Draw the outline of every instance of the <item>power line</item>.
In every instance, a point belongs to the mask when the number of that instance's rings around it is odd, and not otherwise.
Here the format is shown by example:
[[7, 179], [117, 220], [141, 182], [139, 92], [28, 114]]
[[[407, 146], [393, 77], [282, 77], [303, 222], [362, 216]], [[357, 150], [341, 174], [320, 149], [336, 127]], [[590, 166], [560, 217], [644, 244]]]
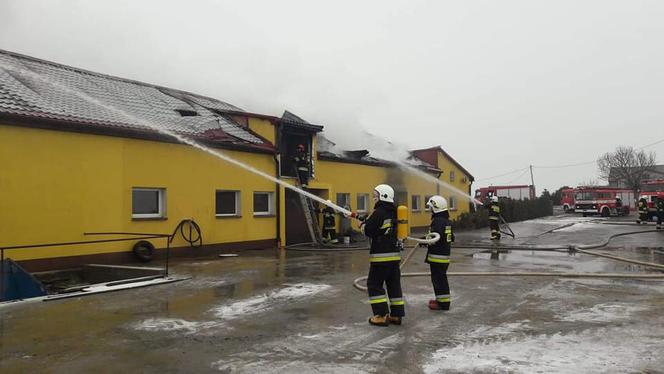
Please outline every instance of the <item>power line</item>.
[[514, 179], [504, 184], [509, 185], [520, 179], [527, 173], [529, 168], [525, 168], [525, 169], [519, 176]]
[[664, 139], [663, 139], [656, 141], [656, 142], [645, 145], [639, 148], [640, 149], [646, 148], [660, 143], [664, 142]]
[[546, 169], [559, 168], [573, 167], [586, 165], [591, 164], [596, 162], [596, 160], [592, 160], [594, 161], [590, 161], [579, 163], [571, 164], [559, 165], [539, 166], [533, 165], [534, 168]]
[[502, 174], [490, 177], [478, 179], [475, 180], [476, 182], [486, 180], [498, 178], [504, 176], [510, 175], [518, 172], [521, 171], [528, 169], [528, 167], [524, 167], [526, 168], [522, 168], [518, 169]]

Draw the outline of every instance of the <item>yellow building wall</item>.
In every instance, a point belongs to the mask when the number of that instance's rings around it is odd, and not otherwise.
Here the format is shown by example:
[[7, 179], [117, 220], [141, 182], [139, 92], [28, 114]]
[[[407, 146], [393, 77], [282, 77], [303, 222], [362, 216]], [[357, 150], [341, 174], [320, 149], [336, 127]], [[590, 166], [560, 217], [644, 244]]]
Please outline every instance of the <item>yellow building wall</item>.
[[[449, 184], [464, 192], [467, 196], [469, 193], [470, 179], [468, 175], [464, 173], [441, 152], [438, 152], [438, 168], [444, 171], [440, 178], [442, 182]], [[450, 216], [453, 220], [461, 214], [469, 211], [469, 200], [460, 196], [452, 191], [441, 186], [441, 195], [449, 200], [450, 196], [456, 197], [457, 209], [453, 210], [450, 210]], [[455, 174], [455, 181], [450, 181], [450, 174], [453, 170]], [[466, 182], [462, 182], [465, 178]]]
[[273, 123], [268, 120], [258, 118], [248, 117], [248, 123], [249, 129], [266, 139], [272, 144], [276, 144], [276, 128]]
[[[410, 173], [397, 168], [346, 163], [323, 160], [318, 160], [315, 183], [310, 183], [310, 187], [317, 188], [317, 184], [328, 186], [330, 199], [336, 204], [336, 193], [350, 193], [351, 210], [356, 211], [358, 194], [368, 194], [368, 203], [369, 211], [373, 210], [372, 191], [375, 186], [382, 183], [393, 184], [397, 182], [404, 186], [408, 192], [406, 205], [409, 209], [409, 221], [411, 227], [427, 227], [430, 223], [430, 213], [426, 212], [424, 207], [425, 197], [436, 193], [436, 184], [419, 176]], [[415, 212], [411, 210], [411, 195], [420, 195], [421, 209]], [[352, 220], [352, 227], [357, 230], [359, 226], [357, 220]], [[339, 219], [336, 224], [339, 226]]]
[[[276, 239], [276, 217], [253, 217], [253, 191], [276, 192], [274, 183], [188, 146], [141, 140], [34, 129], [0, 125], [0, 223], [0, 246], [90, 240], [83, 232], [110, 231], [171, 233], [181, 219], [192, 218], [201, 226], [204, 244]], [[130, 250], [134, 242], [115, 243], [5, 251], [6, 256], [18, 260], [126, 251]], [[167, 220], [132, 220], [131, 209], [132, 187], [151, 187], [166, 188], [166, 204]], [[215, 218], [215, 193], [217, 189], [241, 190], [241, 218]], [[275, 168], [273, 155], [223, 150], [228, 155], [251, 165], [274, 176]], [[152, 241], [156, 247], [165, 247], [165, 238]], [[185, 246], [186, 242], [178, 238], [172, 246]]]

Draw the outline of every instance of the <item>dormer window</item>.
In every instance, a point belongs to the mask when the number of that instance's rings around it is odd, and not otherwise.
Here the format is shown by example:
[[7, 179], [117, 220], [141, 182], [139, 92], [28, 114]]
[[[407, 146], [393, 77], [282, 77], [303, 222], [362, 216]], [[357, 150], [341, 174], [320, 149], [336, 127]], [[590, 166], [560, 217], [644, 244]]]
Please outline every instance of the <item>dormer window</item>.
[[182, 117], [186, 117], [197, 116], [199, 115], [196, 111], [192, 110], [178, 109], [174, 110], [179, 113]]

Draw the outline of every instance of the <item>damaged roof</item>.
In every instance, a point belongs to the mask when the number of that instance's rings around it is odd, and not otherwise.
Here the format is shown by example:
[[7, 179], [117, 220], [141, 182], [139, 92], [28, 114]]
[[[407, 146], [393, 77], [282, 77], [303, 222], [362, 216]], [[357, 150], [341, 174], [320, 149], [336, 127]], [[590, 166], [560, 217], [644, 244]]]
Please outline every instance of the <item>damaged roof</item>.
[[323, 130], [323, 126], [311, 124], [311, 123], [292, 113], [286, 110], [278, 121], [282, 124], [288, 126], [305, 129], [310, 131], [319, 132]]
[[274, 145], [246, 127], [235, 122], [226, 113], [244, 112], [240, 108], [215, 99], [182, 91], [101, 74], [59, 64], [7, 51], [0, 50], [0, 119], [3, 123], [117, 136], [123, 136], [174, 141], [170, 136], [159, 134], [158, 130], [164, 130], [193, 138], [214, 146], [260, 151], [274, 152]]

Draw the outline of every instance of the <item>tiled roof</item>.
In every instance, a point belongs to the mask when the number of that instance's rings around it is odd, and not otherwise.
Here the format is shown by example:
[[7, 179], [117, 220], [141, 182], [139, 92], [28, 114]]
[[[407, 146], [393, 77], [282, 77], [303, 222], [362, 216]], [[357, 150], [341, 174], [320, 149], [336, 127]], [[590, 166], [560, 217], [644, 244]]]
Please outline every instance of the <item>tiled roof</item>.
[[273, 149], [272, 144], [226, 116], [223, 112], [243, 112], [240, 108], [218, 100], [186, 92], [86, 71], [6, 51], [0, 50], [0, 118], [15, 116], [26, 119], [53, 120], [62, 123], [76, 123], [79, 130], [98, 127], [117, 130], [120, 134], [124, 131], [155, 133], [153, 126], [183, 135], [203, 139], [213, 144], [265, 149]]
[[280, 119], [280, 123], [287, 125], [301, 128], [316, 132], [319, 132], [323, 130], [323, 126], [316, 125], [311, 123], [292, 113], [286, 110]]

